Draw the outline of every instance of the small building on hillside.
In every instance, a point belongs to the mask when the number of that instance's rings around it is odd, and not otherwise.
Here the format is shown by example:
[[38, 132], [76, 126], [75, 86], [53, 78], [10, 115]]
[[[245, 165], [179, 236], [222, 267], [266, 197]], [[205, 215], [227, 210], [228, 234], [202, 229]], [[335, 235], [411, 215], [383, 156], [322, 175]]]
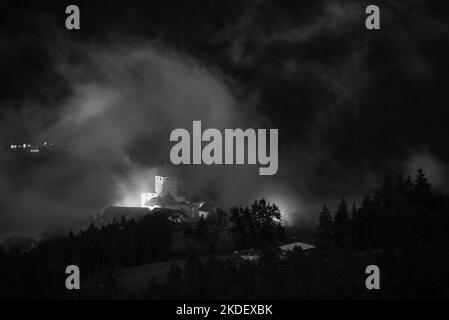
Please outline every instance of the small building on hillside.
[[[307, 255], [317, 247], [309, 244], [298, 242], [293, 242], [295, 243], [290, 243], [277, 247], [278, 256], [282, 259], [284, 259], [288, 252], [293, 252], [296, 248], [300, 249]], [[262, 254], [262, 250], [249, 249], [240, 252], [236, 251], [235, 253], [240, 255], [240, 258], [247, 261], [258, 261]]]
[[207, 218], [209, 215], [217, 213], [218, 206], [213, 202], [212, 201], [208, 201], [203, 203], [199, 206], [199, 216], [202, 217]]
[[307, 256], [311, 251], [315, 249], [316, 247], [312, 245], [300, 242], [293, 242], [295, 243], [291, 243], [283, 245], [279, 247], [278, 247], [281, 251], [281, 255], [284, 256], [289, 252], [291, 252], [293, 251], [297, 248], [301, 249]]

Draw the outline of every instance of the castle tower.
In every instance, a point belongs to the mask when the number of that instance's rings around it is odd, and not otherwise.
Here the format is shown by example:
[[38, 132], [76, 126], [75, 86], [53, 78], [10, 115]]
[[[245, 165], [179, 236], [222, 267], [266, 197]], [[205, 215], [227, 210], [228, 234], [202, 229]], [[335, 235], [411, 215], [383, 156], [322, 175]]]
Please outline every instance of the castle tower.
[[175, 177], [169, 177], [155, 176], [155, 191], [158, 197], [159, 196], [165, 196], [169, 195], [176, 199], [178, 197], [177, 184], [177, 178]]
[[[157, 207], [170, 207], [182, 205], [186, 200], [186, 196], [179, 196], [178, 193], [177, 182], [177, 178], [173, 177], [155, 176], [155, 193], [150, 193], [146, 192], [141, 194], [141, 207], [147, 207], [151, 209], [157, 205], [149, 205], [147, 204], [150, 200], [155, 199], [153, 202], [158, 203]], [[172, 198], [170, 199], [166, 198]]]

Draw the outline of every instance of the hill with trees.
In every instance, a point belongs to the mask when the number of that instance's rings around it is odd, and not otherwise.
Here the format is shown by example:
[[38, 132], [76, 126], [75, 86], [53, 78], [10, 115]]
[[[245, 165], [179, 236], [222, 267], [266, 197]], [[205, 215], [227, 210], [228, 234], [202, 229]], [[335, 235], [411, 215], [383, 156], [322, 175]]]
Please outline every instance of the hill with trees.
[[[85, 230], [41, 242], [28, 252], [0, 249], [0, 298], [123, 299], [120, 275], [122, 268], [165, 261], [185, 261], [181, 263], [172, 263], [166, 279], [153, 279], [139, 297], [150, 299], [417, 299], [449, 298], [449, 196], [434, 189], [420, 168], [415, 177], [387, 176], [379, 188], [370, 194], [365, 195], [361, 204], [348, 205], [344, 197], [334, 212], [325, 204], [319, 214], [319, 224], [316, 234], [316, 249], [306, 253], [299, 248], [283, 254], [277, 249], [286, 237], [278, 207], [263, 200], [255, 201], [250, 207], [235, 207], [200, 220], [194, 225], [180, 223], [178, 217], [180, 213], [169, 210], [157, 210], [138, 219], [123, 219], [98, 227], [92, 225]], [[256, 249], [261, 253], [259, 259], [252, 261], [241, 259], [223, 259], [199, 257], [193, 248], [180, 257], [171, 251], [173, 233], [181, 230], [185, 237], [207, 245], [211, 254], [216, 252], [221, 232], [227, 232], [234, 242], [233, 250]], [[82, 290], [65, 290], [65, 266], [76, 263], [82, 271]], [[367, 290], [365, 286], [367, 265], [379, 265], [381, 276], [381, 290]]]

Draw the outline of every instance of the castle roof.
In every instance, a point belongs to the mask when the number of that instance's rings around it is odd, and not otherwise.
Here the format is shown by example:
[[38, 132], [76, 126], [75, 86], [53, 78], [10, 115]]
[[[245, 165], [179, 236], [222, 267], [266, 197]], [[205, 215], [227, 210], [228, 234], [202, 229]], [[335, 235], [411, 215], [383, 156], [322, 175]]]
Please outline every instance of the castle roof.
[[292, 251], [295, 247], [299, 247], [303, 250], [305, 251], [316, 248], [315, 247], [315, 246], [309, 244], [298, 242], [293, 242], [295, 243], [290, 243], [279, 247], [279, 249], [283, 250], [284, 251]]
[[205, 202], [199, 207], [199, 211], [207, 212], [211, 212], [216, 210], [217, 206], [214, 202]]
[[154, 197], [147, 201], [144, 205], [147, 206], [151, 207], [156, 206], [171, 206], [180, 204], [171, 196], [171, 195], [168, 195], [164, 196], [158, 196]]

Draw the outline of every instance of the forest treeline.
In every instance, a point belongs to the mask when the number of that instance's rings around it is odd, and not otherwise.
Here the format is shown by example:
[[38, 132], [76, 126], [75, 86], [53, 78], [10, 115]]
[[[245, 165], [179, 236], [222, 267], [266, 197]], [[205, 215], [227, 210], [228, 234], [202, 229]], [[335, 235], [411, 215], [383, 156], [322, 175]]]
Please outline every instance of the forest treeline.
[[[222, 210], [206, 218], [201, 218], [195, 225], [180, 222], [183, 212], [167, 209], [157, 209], [137, 219], [115, 219], [104, 225], [97, 226], [93, 223], [85, 230], [75, 233], [71, 231], [68, 235], [57, 237], [39, 242], [33, 249], [25, 252], [13, 249], [7, 252], [0, 247], [0, 298], [67, 298], [74, 297], [91, 298], [110, 297], [116, 290], [116, 278], [122, 268], [159, 262], [187, 256], [187, 251], [181, 256], [172, 252], [173, 232], [178, 231], [183, 232], [186, 239], [190, 239], [208, 245], [210, 253], [214, 253], [219, 240], [219, 232], [228, 233], [236, 245], [242, 239], [246, 239], [244, 243], [234, 247], [239, 248], [251, 246], [260, 247], [275, 244], [282, 239], [283, 231], [280, 220], [280, 213], [278, 208], [262, 199], [253, 203], [249, 208], [232, 208], [232, 214]], [[87, 284], [88, 289], [76, 294], [65, 289], [65, 267], [72, 264], [78, 266], [82, 272], [82, 282]]]
[[172, 233], [174, 226], [167, 212], [158, 212], [143, 217], [137, 221], [133, 219], [128, 220], [122, 219], [97, 228], [92, 224], [87, 229], [76, 234], [71, 232], [66, 236], [61, 236], [38, 243], [36, 247], [27, 252], [12, 250], [8, 252], [0, 250], [0, 298], [70, 298], [70, 292], [65, 287], [65, 268], [69, 265], [77, 265], [82, 271], [82, 281], [92, 287], [99, 285], [104, 286], [97, 282], [104, 278], [108, 280], [120, 268], [161, 261], [169, 258]]
[[218, 209], [216, 213], [209, 215], [205, 218], [201, 216], [197, 224], [192, 229], [189, 224], [184, 227], [185, 236], [193, 238], [199, 242], [208, 244], [210, 254], [216, 253], [220, 237], [220, 233], [225, 233], [233, 238], [233, 250], [240, 250], [252, 248], [264, 248], [268, 246], [281, 243], [285, 238], [285, 230], [282, 224], [281, 214], [279, 209], [276, 204], [268, 203], [265, 199], [261, 199], [246, 207], [233, 207], [228, 211]]
[[321, 249], [327, 250], [331, 247], [350, 247], [355, 250], [388, 249], [421, 248], [427, 246], [445, 246], [449, 236], [449, 197], [433, 189], [423, 170], [419, 168], [414, 179], [409, 176], [404, 179], [401, 174], [394, 178], [387, 176], [384, 180], [381, 187], [371, 194], [365, 196], [359, 207], [353, 204], [351, 210], [343, 197], [334, 215], [331, 215], [327, 206], [323, 206], [319, 218], [318, 237]]
[[[164, 283], [151, 281], [143, 297], [153, 299], [424, 299], [449, 298], [449, 197], [433, 189], [423, 170], [419, 169], [414, 179], [399, 175], [395, 177], [387, 176], [378, 190], [365, 196], [361, 204], [350, 208], [343, 197], [334, 214], [324, 205], [319, 217], [319, 225], [317, 229], [318, 249], [305, 253], [299, 247], [283, 256], [277, 249], [268, 247], [263, 250], [260, 259], [254, 262], [212, 259], [203, 262], [192, 254], [184, 265], [173, 264]], [[380, 269], [380, 290], [368, 290], [365, 285], [366, 269], [370, 265], [377, 265]]]
[[[365, 196], [360, 204], [347, 204], [344, 197], [334, 212], [324, 205], [320, 213], [316, 237], [317, 249], [305, 252], [298, 248], [282, 255], [277, 247], [286, 238], [278, 207], [261, 199], [248, 207], [236, 207], [202, 219], [194, 225], [179, 222], [179, 213], [168, 210], [157, 210], [137, 220], [116, 220], [100, 227], [92, 225], [83, 231], [41, 242], [29, 252], [0, 250], [0, 298], [125, 298], [119, 279], [120, 268], [175, 259], [171, 247], [174, 232], [182, 230], [187, 238], [208, 244], [210, 253], [216, 252], [220, 232], [227, 231], [234, 241], [234, 250], [257, 249], [261, 257], [253, 261], [238, 259], [200, 259], [193, 250], [189, 250], [184, 263], [173, 263], [166, 278], [151, 281], [139, 298], [158, 299], [335, 299], [384, 299], [449, 298], [449, 196], [434, 189], [420, 168], [415, 177], [387, 176], [377, 190]], [[64, 288], [66, 275], [63, 271], [69, 263], [80, 266], [85, 289], [69, 291]], [[367, 290], [365, 286], [365, 268], [373, 264], [379, 266], [381, 275], [381, 290]]]

